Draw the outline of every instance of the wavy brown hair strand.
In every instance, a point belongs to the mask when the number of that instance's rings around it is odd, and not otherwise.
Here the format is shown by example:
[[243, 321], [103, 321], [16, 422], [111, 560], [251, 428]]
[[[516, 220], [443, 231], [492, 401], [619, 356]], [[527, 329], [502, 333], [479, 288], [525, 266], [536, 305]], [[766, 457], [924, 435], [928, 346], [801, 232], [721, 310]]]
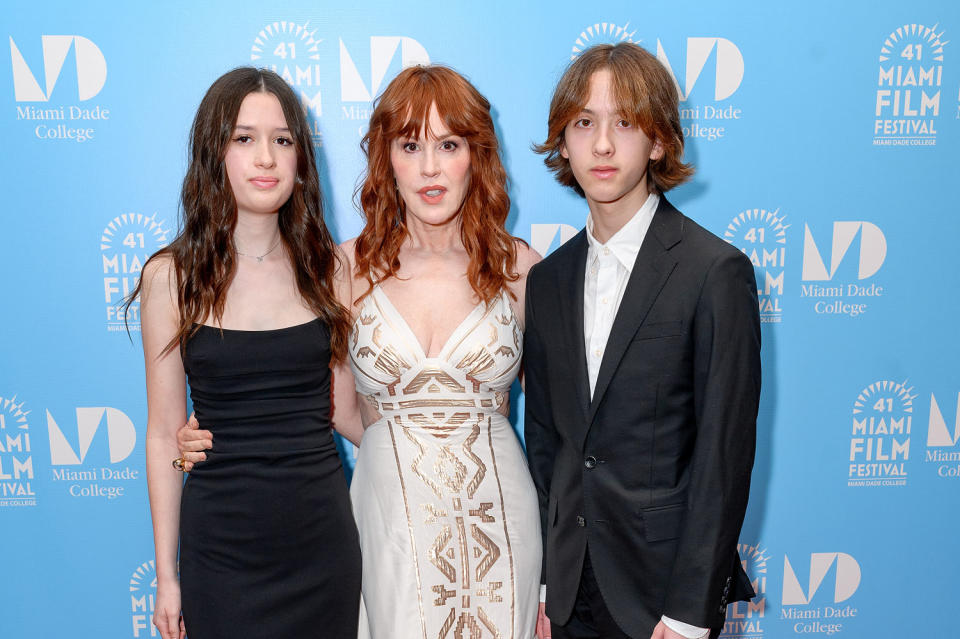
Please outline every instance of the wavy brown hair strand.
[[[236, 271], [236, 251], [233, 235], [237, 222], [237, 206], [224, 164], [226, 151], [233, 134], [241, 104], [248, 94], [258, 92], [274, 94], [280, 103], [297, 153], [297, 172], [291, 197], [279, 210], [278, 224], [282, 242], [290, 258], [299, 292], [307, 305], [330, 329], [332, 358], [337, 363], [346, 357], [350, 318], [348, 310], [335, 299], [334, 276], [340, 265], [335, 244], [324, 222], [322, 199], [308, 122], [303, 108], [289, 85], [273, 71], [242, 66], [227, 73], [213, 83], [201, 102], [191, 128], [188, 153], [189, 165], [180, 191], [181, 231], [171, 244], [151, 257], [169, 255], [174, 263], [180, 324], [177, 332], [164, 351], [183, 345], [207, 318], [220, 325], [228, 291]], [[139, 281], [125, 304], [129, 307], [142, 290]]]
[[398, 138], [414, 138], [428, 131], [430, 110], [433, 105], [450, 132], [467, 140], [470, 154], [470, 183], [459, 213], [461, 241], [470, 259], [467, 274], [468, 281], [478, 299], [488, 303], [511, 281], [516, 281], [516, 240], [504, 228], [511, 204], [506, 189], [507, 177], [501, 161], [489, 102], [461, 75], [448, 67], [432, 65], [406, 68], [394, 79], [376, 102], [368, 131], [361, 143], [367, 162], [366, 175], [356, 194], [366, 225], [355, 242], [356, 273], [367, 280], [370, 286], [361, 298], [370, 292], [373, 286], [396, 274], [400, 266], [398, 254], [407, 235], [405, 207], [396, 190], [390, 159], [390, 144]]

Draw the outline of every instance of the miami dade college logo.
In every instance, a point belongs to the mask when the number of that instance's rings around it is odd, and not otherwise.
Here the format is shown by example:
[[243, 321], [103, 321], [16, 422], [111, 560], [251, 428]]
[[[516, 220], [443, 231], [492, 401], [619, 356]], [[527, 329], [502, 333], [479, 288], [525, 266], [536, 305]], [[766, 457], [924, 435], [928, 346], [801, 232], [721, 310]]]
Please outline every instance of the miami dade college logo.
[[579, 231], [571, 225], [559, 223], [552, 223], [548, 224], [531, 224], [531, 248], [544, 256], [551, 252], [567, 241], [573, 238]]
[[[723, 37], [688, 37], [686, 41], [685, 54], [684, 82], [682, 87], [671, 61], [670, 55], [679, 60], [678, 52], [668, 55], [668, 49], [660, 39], [656, 39], [656, 57], [666, 68], [673, 79], [681, 102], [688, 102], [694, 94], [695, 86], [708, 84], [703, 77], [709, 61], [713, 58], [714, 79], [712, 98], [713, 102], [720, 102], [732, 97], [742, 83], [745, 68], [743, 56], [736, 44]], [[742, 109], [732, 104], [721, 105], [707, 104], [692, 106], [682, 106], [680, 110], [683, 131], [685, 138], [712, 141], [724, 138], [732, 121], [742, 119]], [[629, 22], [621, 26], [611, 23], [597, 23], [584, 29], [574, 43], [571, 52], [571, 59], [575, 58], [590, 46], [600, 43], [615, 43], [623, 41], [641, 43], [642, 39], [634, 38], [636, 30], [629, 30]]]
[[954, 422], [952, 430], [948, 428], [948, 422], [935, 395], [931, 392], [930, 401], [930, 411], [927, 436], [925, 462], [937, 464], [937, 476], [955, 479], [960, 478], [960, 449], [957, 445], [960, 441], [960, 393], [957, 394], [956, 410], [954, 414]]
[[758, 639], [764, 636], [763, 622], [765, 617], [766, 607], [767, 581], [768, 563], [771, 558], [767, 550], [759, 545], [740, 544], [737, 545], [741, 562], [750, 580], [756, 595], [751, 601], [732, 601], [727, 607], [726, 618], [721, 636], [724, 639]]
[[883, 44], [879, 57], [878, 87], [876, 91], [874, 132], [873, 144], [877, 146], [932, 146], [936, 144], [937, 124], [941, 108], [944, 50], [944, 32], [935, 25], [931, 27], [914, 23], [899, 27], [889, 34]]
[[786, 230], [790, 226], [784, 223], [785, 215], [780, 214], [779, 209], [772, 211], [761, 209], [748, 209], [735, 216], [728, 226], [724, 234], [724, 239], [738, 248], [749, 257], [755, 269], [758, 288], [759, 311], [761, 322], [778, 323], [782, 321], [782, 313], [781, 302], [783, 294], [786, 235]]
[[310, 29], [309, 21], [301, 24], [291, 21], [274, 21], [260, 30], [251, 46], [250, 61], [269, 68], [279, 75], [299, 93], [304, 109], [313, 116], [308, 119], [314, 144], [318, 147], [322, 144], [322, 137], [319, 125], [316, 120], [323, 116], [321, 81], [324, 75], [320, 63], [319, 44], [324, 41], [316, 36], [316, 29]]
[[[804, 241], [802, 275], [801, 298], [814, 298], [813, 311], [819, 315], [842, 315], [854, 317], [864, 314], [868, 307], [867, 301], [883, 296], [884, 287], [875, 282], [868, 285], [859, 282], [875, 275], [884, 263], [887, 251], [886, 239], [881, 229], [872, 223], [864, 221], [839, 221], [833, 223], [829, 271], [825, 265], [822, 252], [815, 241], [810, 227], [804, 223]], [[841, 271], [841, 266], [858, 236], [860, 241], [855, 275], [849, 267]], [[826, 286], [817, 282], [831, 282], [839, 273], [838, 281]]]
[[157, 580], [154, 559], [140, 565], [132, 574], [129, 581], [130, 604], [132, 628], [132, 637], [136, 639], [145, 636], [157, 636], [153, 621], [155, 606]]
[[112, 219], [101, 232], [100, 243], [106, 326], [108, 331], [125, 332], [128, 328], [132, 331], [140, 331], [140, 300], [135, 300], [128, 308], [124, 308], [126, 299], [135, 288], [142, 273], [143, 266], [152, 254], [168, 245], [171, 232], [165, 221], [157, 219], [157, 214], [124, 213]]
[[[79, 407], [75, 409], [76, 431], [64, 432], [50, 411], [46, 413], [52, 466], [61, 466], [52, 470], [52, 481], [68, 483], [67, 493], [74, 497], [99, 497], [111, 500], [124, 496], [126, 483], [139, 480], [140, 471], [126, 466], [119, 469], [116, 465], [127, 459], [134, 450], [137, 438], [136, 429], [128, 416], [118, 409], [109, 407]], [[93, 457], [100, 465], [87, 464], [87, 458], [95, 442], [97, 433], [106, 430], [106, 436], [98, 439], [100, 443], [96, 448], [97, 452]], [[105, 438], [106, 451], [102, 451]], [[108, 457], [110, 465], [105, 465]]]
[[24, 409], [24, 401], [17, 401], [16, 395], [12, 397], [0, 397], [0, 507], [35, 506], [37, 502], [32, 483], [34, 471], [28, 416], [30, 411]]
[[366, 84], [354, 59], [362, 59], [356, 54], [365, 52], [356, 48], [352, 55], [343, 39], [339, 38], [339, 55], [341, 90], [341, 115], [342, 119], [367, 121], [371, 113], [371, 103], [380, 90], [394, 64], [398, 48], [400, 52], [400, 70], [419, 64], [426, 65], [430, 63], [429, 55], [423, 46], [413, 38], [402, 36], [370, 36], [369, 41], [369, 53], [370, 85]]
[[[80, 35], [42, 35], [40, 41], [43, 65], [30, 65], [13, 37], [9, 38], [15, 101], [22, 103], [16, 106], [16, 120], [29, 122], [37, 139], [83, 142], [95, 138], [95, 124], [109, 119], [110, 111], [100, 105], [79, 105], [98, 95], [106, 83], [107, 65], [103, 54], [94, 42]], [[76, 84], [76, 103], [71, 105], [62, 91], [55, 93], [55, 87], [65, 72], [64, 67], [72, 51]], [[43, 83], [42, 87], [34, 70], [41, 67]], [[44, 106], [36, 106], [30, 103], [48, 103]], [[54, 96], [61, 99], [54, 105]]]
[[[857, 609], [848, 604], [843, 606], [836, 605], [851, 599], [861, 583], [861, 567], [853, 556], [841, 552], [811, 553], [809, 561], [809, 572], [808, 587], [804, 589], [788, 556], [784, 555], [784, 570], [780, 620], [796, 620], [792, 627], [796, 634], [817, 634], [832, 635], [842, 631], [844, 625], [857, 615]], [[830, 570], [834, 570], [833, 588], [822, 587]]]
[[860, 392], [854, 404], [849, 452], [848, 486], [905, 486], [907, 481], [907, 472], [905, 462], [909, 459], [913, 409], [913, 387], [907, 387], [905, 383], [882, 380], [869, 385]]

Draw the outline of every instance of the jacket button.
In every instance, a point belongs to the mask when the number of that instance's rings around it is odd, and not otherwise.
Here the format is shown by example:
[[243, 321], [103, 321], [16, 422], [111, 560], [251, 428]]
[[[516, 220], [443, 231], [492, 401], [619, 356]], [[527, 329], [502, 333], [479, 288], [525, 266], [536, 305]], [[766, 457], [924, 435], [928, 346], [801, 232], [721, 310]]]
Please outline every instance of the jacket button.
[[577, 516], [577, 525], [580, 527], [584, 527], [586, 523], [585, 520], [583, 516]]
[[593, 456], [588, 456], [584, 461], [584, 466], [588, 469], [592, 469], [596, 467], [597, 463], [597, 459]]

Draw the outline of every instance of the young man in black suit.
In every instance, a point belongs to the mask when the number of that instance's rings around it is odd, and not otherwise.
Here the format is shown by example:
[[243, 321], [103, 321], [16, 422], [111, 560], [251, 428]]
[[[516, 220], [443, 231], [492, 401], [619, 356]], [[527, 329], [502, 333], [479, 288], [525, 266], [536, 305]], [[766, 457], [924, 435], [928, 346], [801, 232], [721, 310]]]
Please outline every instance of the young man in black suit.
[[677, 211], [662, 194], [690, 177], [694, 169], [682, 163], [683, 143], [675, 84], [663, 66], [641, 47], [624, 43], [592, 47], [575, 60], [561, 78], [550, 106], [548, 139], [538, 149], [559, 182], [585, 197], [590, 212], [585, 229], [532, 269], [527, 282], [525, 343], [526, 393], [525, 435], [530, 467], [539, 494], [544, 545], [545, 616], [542, 604], [538, 637], [629, 637], [633, 639], [680, 639], [719, 634], [727, 603], [754, 595], [736, 550], [746, 507], [753, 461], [760, 385], [760, 336], [756, 285], [752, 263], [740, 252]]

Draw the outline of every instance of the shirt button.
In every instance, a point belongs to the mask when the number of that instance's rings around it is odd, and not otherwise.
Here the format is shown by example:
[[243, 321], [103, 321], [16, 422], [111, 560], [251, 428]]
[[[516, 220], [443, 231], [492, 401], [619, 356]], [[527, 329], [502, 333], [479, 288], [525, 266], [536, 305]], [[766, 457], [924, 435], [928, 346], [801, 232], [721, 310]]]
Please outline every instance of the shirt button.
[[605, 247], [603, 251], [603, 253], [605, 256], [609, 256], [610, 254], [610, 249]]
[[607, 297], [603, 297], [601, 300], [602, 304], [606, 305], [608, 303], [608, 299]]
[[599, 270], [595, 267], [592, 267], [590, 272], [591, 272], [592, 275], [596, 275], [598, 271]]
[[594, 356], [599, 358], [602, 354], [602, 351], [599, 349], [595, 349], [594, 352]]
[[580, 527], [585, 527], [585, 520], [583, 516], [577, 516], [577, 525]]
[[584, 466], [588, 469], [592, 469], [596, 467], [597, 463], [597, 459], [593, 456], [588, 456], [584, 461]]

